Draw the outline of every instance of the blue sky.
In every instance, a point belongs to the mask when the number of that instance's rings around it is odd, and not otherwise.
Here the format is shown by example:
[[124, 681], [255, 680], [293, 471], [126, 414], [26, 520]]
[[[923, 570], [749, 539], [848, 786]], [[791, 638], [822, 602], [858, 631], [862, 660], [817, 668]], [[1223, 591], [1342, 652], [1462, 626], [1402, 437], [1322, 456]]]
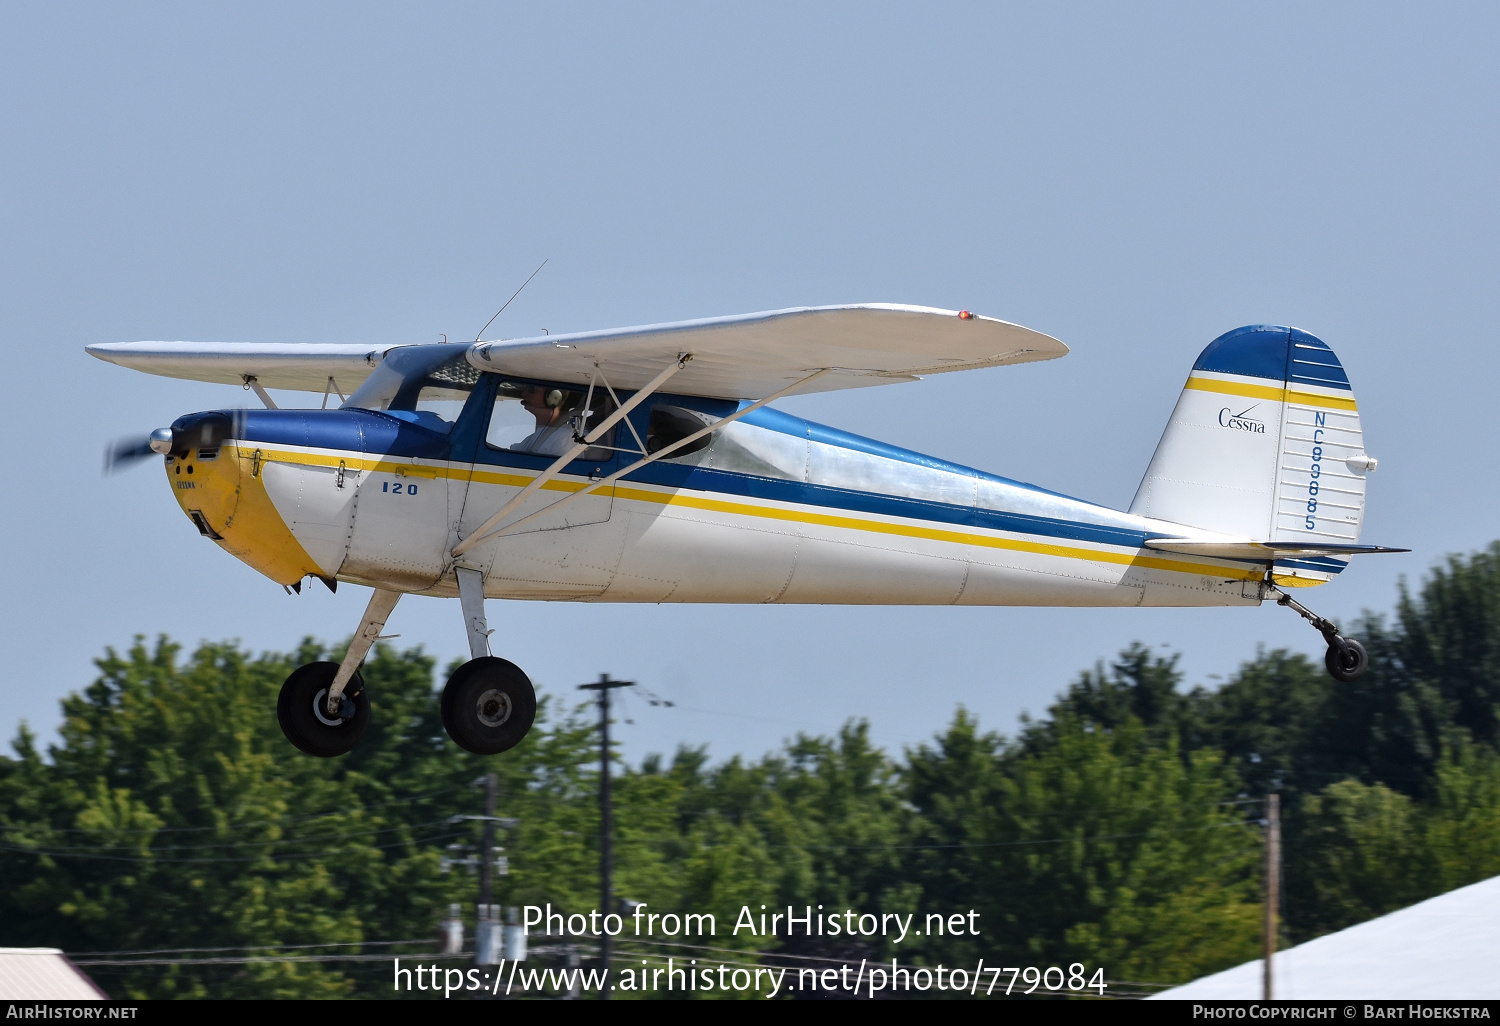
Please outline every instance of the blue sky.
[[[745, 5], [15, 4], [0, 6], [0, 262], [0, 342], [5, 358], [5, 642], [0, 728], [55, 729], [61, 695], [87, 684], [103, 648], [163, 632], [185, 642], [236, 637], [256, 651], [348, 635], [364, 606], [361, 588], [292, 597], [197, 536], [152, 467], [105, 479], [97, 471], [104, 443], [199, 409], [254, 403], [234, 388], [147, 378], [87, 358], [88, 342], [151, 339], [410, 343], [469, 337], [544, 257], [551, 262], [489, 332], [509, 337], [824, 303], [880, 301], [967, 308], [1046, 331], [1074, 348], [1064, 360], [780, 402], [797, 414], [1120, 508], [1129, 503], [1192, 361], [1212, 337], [1247, 322], [1293, 323], [1338, 351], [1359, 397], [1375, 474], [1364, 540], [1417, 551], [1363, 561], [1307, 601], [1334, 618], [1392, 606], [1399, 578], [1496, 538], [1496, 452], [1497, 94], [1493, 54], [1500, 13], [1493, 5]], [[1007, 732], [1086, 667], [1137, 639], [1181, 654], [1190, 683], [1212, 684], [1263, 645], [1320, 653], [1320, 639], [1285, 610], [1096, 610], [609, 606], [490, 602], [496, 647], [555, 693], [610, 671], [680, 703], [672, 709], [636, 704], [621, 732], [629, 756], [706, 742], [714, 755], [758, 754], [798, 731], [826, 732], [858, 716], [893, 750], [931, 737], [961, 703]], [[465, 651], [456, 601], [407, 600], [387, 628], [447, 659]]]

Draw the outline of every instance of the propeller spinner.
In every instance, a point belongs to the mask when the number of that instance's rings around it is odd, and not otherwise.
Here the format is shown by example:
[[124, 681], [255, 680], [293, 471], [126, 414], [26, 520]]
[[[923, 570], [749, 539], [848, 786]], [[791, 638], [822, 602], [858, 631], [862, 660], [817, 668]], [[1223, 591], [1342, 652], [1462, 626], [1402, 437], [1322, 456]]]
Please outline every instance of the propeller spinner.
[[173, 431], [169, 428], [157, 428], [144, 438], [137, 436], [127, 436], [106, 447], [104, 457], [104, 472], [108, 474], [120, 472], [155, 454], [165, 454], [171, 451], [173, 443]]

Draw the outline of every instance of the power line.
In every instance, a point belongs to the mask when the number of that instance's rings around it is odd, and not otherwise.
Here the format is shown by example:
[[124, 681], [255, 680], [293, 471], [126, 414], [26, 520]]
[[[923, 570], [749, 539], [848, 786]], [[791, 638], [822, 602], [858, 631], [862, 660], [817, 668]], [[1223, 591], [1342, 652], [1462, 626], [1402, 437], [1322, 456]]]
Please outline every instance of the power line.
[[[810, 845], [766, 845], [762, 847], [773, 849], [822, 850], [930, 850], [980, 848], [993, 848], [1066, 843], [1078, 841], [1131, 838], [1204, 831], [1228, 828], [1244, 828], [1254, 826], [1245, 820], [1204, 826], [1169, 829], [1159, 829], [1124, 833], [1100, 834], [1044, 839], [1035, 839], [1005, 842], [960, 842], [941, 844]], [[704, 849], [719, 847], [723, 845], [705, 844]]]
[[333, 942], [292, 945], [256, 945], [252, 944], [215, 947], [187, 947], [160, 949], [112, 950], [71, 953], [69, 957], [85, 957], [89, 958], [125, 956], [256, 951], [285, 951], [324, 948], [394, 946], [432, 943], [431, 937], [410, 940]]
[[[365, 836], [374, 836], [406, 830], [416, 830], [450, 822], [450, 816], [439, 819], [413, 824], [396, 823], [391, 825], [361, 830], [340, 831], [336, 833], [316, 834], [303, 837], [291, 837], [256, 839], [185, 845], [148, 846], [149, 852], [159, 852], [204, 850], [262, 845], [290, 845], [309, 844], [317, 841]], [[48, 848], [50, 852], [61, 853], [100, 851], [139, 851], [140, 845], [74, 845]]]
[[[390, 961], [394, 956], [387, 953], [381, 954], [313, 955], [299, 956], [248, 956], [190, 959], [149, 959], [89, 960], [71, 959], [76, 966], [155, 966], [178, 965], [240, 965], [260, 963], [310, 963]], [[441, 956], [428, 953], [417, 953], [422, 957], [440, 958], [454, 956]], [[472, 957], [472, 953], [467, 953], [467, 957]]]
[[[331, 818], [393, 806], [409, 804], [430, 799], [440, 795], [456, 793], [464, 789], [460, 787], [449, 787], [368, 805], [343, 807], [338, 810], [231, 824], [226, 825], [234, 829], [244, 829], [261, 826], [269, 826]], [[149, 834], [214, 831], [225, 829], [225, 824], [203, 826], [146, 828], [118, 831], [122, 834]], [[53, 833], [97, 833], [109, 828], [82, 828], [48, 827]]]
[[[1113, 813], [1146, 811], [1154, 809], [1201, 808], [1212, 808], [1262, 804], [1265, 799], [1258, 797], [1211, 802], [1189, 803], [1153, 803], [1142, 805], [1094, 807], [1074, 809], [1068, 809], [1069, 815], [1079, 815], [1087, 813]], [[745, 817], [752, 816], [769, 810], [758, 807], [739, 812], [715, 808], [699, 810], [684, 810], [672, 814], [680, 816], [711, 815], [716, 814]], [[667, 806], [625, 802], [615, 802], [615, 808], [638, 809], [663, 809]]]
[[412, 847], [457, 836], [458, 832], [450, 832], [386, 844], [308, 852], [266, 853], [254, 856], [236, 857], [158, 858], [147, 856], [124, 856], [93, 854], [80, 851], [56, 851], [43, 848], [30, 848], [0, 843], [0, 850], [63, 859], [67, 858], [138, 863], [185, 864], [230, 863], [243, 863], [265, 861], [291, 861], [405, 847]]

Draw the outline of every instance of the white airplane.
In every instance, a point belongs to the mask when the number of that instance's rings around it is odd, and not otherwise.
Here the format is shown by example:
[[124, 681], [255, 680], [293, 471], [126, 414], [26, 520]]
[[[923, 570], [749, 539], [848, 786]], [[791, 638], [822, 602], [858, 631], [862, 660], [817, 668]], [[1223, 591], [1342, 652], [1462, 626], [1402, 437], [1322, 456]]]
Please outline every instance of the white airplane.
[[[1216, 338], [1198, 357], [1129, 511], [1121, 512], [793, 417], [767, 406], [785, 395], [913, 381], [927, 374], [1053, 359], [1069, 351], [1058, 339], [1010, 323], [965, 312], [889, 304], [808, 308], [518, 340], [401, 346], [138, 342], [89, 345], [92, 356], [149, 373], [253, 388], [267, 409], [197, 412], [111, 451], [113, 463], [158, 453], [179, 504], [201, 534], [290, 591], [309, 577], [375, 589], [345, 658], [300, 666], [281, 688], [277, 716], [289, 742], [308, 755], [335, 756], [352, 750], [370, 721], [370, 699], [358, 669], [403, 594], [459, 597], [472, 657], [449, 678], [441, 698], [442, 722], [455, 743], [474, 753], [497, 754], [520, 742], [533, 723], [536, 695], [524, 672], [491, 652], [485, 598], [655, 602], [1140, 606], [1290, 605], [1326, 637], [1328, 672], [1347, 682], [1368, 667], [1365, 649], [1283, 590], [1330, 581], [1355, 553], [1403, 551], [1359, 544], [1369, 458], [1348, 378], [1329, 346], [1302, 330], [1258, 324]], [[323, 409], [277, 409], [266, 388], [322, 392]]]

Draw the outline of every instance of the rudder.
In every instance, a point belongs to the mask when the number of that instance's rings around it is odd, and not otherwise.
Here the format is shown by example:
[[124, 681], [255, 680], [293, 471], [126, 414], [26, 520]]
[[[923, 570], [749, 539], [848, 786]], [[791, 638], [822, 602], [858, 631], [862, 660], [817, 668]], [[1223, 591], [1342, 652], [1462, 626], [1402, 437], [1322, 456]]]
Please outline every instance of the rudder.
[[[1196, 361], [1129, 511], [1133, 513], [1257, 541], [1357, 544], [1364, 512], [1366, 475], [1376, 464], [1365, 453], [1356, 402], [1348, 378], [1333, 351], [1316, 336], [1285, 326], [1253, 325], [1230, 331], [1211, 342]], [[1325, 580], [1343, 566], [1340, 560], [1325, 568], [1307, 567], [1307, 577]], [[1297, 572], [1293, 566], [1278, 567], [1278, 575]]]

